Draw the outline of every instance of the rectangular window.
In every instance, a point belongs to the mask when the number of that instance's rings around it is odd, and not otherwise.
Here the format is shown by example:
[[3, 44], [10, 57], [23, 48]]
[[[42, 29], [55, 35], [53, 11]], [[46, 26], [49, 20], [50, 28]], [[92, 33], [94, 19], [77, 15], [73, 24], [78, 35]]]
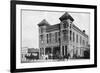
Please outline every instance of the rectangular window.
[[49, 42], [48, 35], [47, 33], [47, 44]]
[[55, 32], [55, 42], [57, 42], [57, 32]]
[[43, 41], [43, 35], [40, 35], [40, 40]]
[[66, 41], [68, 41], [68, 30], [66, 30]]
[[67, 49], [68, 49], [66, 44], [65, 49], [65, 53], [66, 57], [68, 54]]
[[81, 43], [82, 37], [80, 35], [80, 45]]
[[78, 44], [78, 35], [76, 35], [76, 41]]
[[62, 53], [64, 57], [64, 46], [62, 46]]
[[70, 41], [73, 39], [71, 38], [72, 36], [72, 31], [70, 29]]
[[57, 32], [57, 39], [59, 43], [60, 41], [60, 32]]
[[75, 33], [73, 31], [73, 43], [75, 40]]
[[41, 33], [43, 33], [43, 28], [41, 28]]
[[51, 44], [51, 40], [52, 36], [51, 33], [49, 33], [49, 41]]
[[63, 41], [66, 41], [67, 37], [67, 31], [65, 30], [63, 30]]

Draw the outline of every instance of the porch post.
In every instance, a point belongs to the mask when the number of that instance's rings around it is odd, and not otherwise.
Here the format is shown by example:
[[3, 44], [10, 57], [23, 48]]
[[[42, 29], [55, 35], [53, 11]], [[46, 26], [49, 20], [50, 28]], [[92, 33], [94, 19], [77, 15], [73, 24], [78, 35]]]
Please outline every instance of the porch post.
[[63, 56], [62, 53], [62, 46], [60, 46], [60, 52], [61, 58]]
[[45, 54], [45, 47], [44, 49], [44, 56]]
[[51, 57], [53, 60], [53, 47], [51, 47], [51, 51], [52, 57]]

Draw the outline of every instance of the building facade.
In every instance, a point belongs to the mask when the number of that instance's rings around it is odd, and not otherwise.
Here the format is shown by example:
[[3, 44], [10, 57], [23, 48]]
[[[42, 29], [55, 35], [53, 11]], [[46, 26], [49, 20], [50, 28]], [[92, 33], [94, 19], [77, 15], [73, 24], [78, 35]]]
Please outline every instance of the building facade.
[[21, 50], [21, 63], [22, 63], [26, 61], [26, 57], [25, 56], [28, 52], [28, 47], [22, 47]]
[[74, 19], [72, 17], [68, 12], [66, 12], [59, 18], [61, 22], [57, 24], [51, 25], [45, 20], [45, 19], [38, 24], [39, 28], [39, 41], [40, 55], [40, 59], [56, 59], [61, 58], [65, 59], [63, 58], [68, 58], [83, 57], [84, 55], [84, 51], [88, 49], [89, 42], [88, 41], [89, 37], [88, 39], [88, 34], [87, 36], [84, 29], [83, 31], [81, 30], [76, 26], [74, 25], [76, 24], [73, 24]]
[[35, 48], [33, 48], [23, 47], [21, 50], [21, 63], [30, 62], [33, 60], [38, 60], [39, 58], [39, 49]]

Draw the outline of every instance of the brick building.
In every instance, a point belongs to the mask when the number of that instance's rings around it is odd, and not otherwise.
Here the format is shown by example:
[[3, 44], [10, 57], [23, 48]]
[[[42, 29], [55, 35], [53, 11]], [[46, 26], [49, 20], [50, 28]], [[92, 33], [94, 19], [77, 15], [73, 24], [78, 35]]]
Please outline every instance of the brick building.
[[40, 58], [42, 59], [46, 57], [46, 58], [51, 59], [56, 59], [60, 57], [63, 58], [74, 58], [75, 56], [78, 57], [83, 57], [84, 55], [84, 51], [88, 49], [88, 34], [87, 36], [84, 29], [83, 31], [81, 30], [74, 24], [73, 23], [74, 20], [72, 16], [66, 12], [59, 18], [61, 22], [57, 24], [51, 25], [45, 20], [45, 19], [38, 24], [39, 28], [39, 42], [40, 54]]

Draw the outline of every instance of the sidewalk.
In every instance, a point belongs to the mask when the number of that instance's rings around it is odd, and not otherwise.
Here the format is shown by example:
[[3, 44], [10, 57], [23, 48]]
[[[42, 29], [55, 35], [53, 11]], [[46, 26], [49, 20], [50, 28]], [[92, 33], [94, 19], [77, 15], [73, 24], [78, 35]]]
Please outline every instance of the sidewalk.
[[65, 62], [70, 61], [83, 60], [88, 60], [86, 59], [50, 59], [44, 60], [46, 59], [43, 59], [39, 60], [28, 60], [21, 63], [33, 63], [46, 62], [56, 62], [67, 61]]

